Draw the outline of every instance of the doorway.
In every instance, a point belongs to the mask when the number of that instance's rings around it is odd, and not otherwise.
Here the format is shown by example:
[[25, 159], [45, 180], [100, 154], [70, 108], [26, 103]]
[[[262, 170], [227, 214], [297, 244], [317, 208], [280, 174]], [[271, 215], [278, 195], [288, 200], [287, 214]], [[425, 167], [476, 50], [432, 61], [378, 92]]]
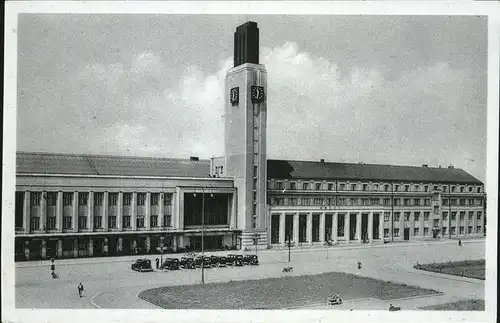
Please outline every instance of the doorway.
[[366, 243], [368, 240], [368, 214], [362, 214], [361, 221], [361, 237], [363, 242]]
[[410, 230], [409, 228], [405, 228], [404, 231], [404, 239], [405, 241], [409, 240], [410, 234]]

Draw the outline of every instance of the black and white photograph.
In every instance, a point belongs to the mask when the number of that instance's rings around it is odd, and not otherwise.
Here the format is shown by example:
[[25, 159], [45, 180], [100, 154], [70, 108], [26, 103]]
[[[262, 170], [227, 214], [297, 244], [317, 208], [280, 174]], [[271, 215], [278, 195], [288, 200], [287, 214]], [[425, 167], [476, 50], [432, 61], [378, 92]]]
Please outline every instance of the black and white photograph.
[[412, 318], [417, 322], [452, 321], [493, 322], [496, 311], [498, 135], [500, 12], [498, 3], [482, 4], [371, 5], [330, 3], [248, 2], [105, 2], [52, 2], [8, 2], [6, 11], [2, 220], [2, 286], [2, 308], [10, 310], [5, 322], [67, 321], [75, 310], [74, 322], [95, 316], [95, 322], [173, 322], [296, 321], [399, 322]]

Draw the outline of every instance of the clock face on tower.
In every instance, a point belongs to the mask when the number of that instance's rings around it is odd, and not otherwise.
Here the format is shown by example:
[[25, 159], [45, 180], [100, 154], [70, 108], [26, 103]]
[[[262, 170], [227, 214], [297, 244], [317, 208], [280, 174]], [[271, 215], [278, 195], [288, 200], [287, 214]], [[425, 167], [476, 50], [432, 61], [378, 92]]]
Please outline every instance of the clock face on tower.
[[239, 100], [239, 88], [237, 87], [230, 89], [230, 103], [234, 105], [238, 104]]
[[252, 102], [255, 103], [259, 103], [264, 101], [264, 87], [260, 86], [251, 86], [251, 94]]

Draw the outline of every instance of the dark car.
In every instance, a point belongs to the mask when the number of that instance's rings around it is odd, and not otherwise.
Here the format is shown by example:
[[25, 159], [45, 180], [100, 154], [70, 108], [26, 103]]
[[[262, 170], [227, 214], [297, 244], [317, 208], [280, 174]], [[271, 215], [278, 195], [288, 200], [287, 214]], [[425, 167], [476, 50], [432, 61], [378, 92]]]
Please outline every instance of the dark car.
[[175, 270], [179, 270], [180, 266], [179, 260], [176, 258], [167, 258], [163, 263], [160, 268], [160, 269]]
[[194, 259], [190, 257], [182, 257], [180, 261], [180, 264], [181, 268], [188, 269], [196, 269]]
[[218, 265], [220, 267], [226, 267], [227, 265], [227, 258], [224, 256], [220, 256], [218, 260], [219, 260]]
[[226, 261], [227, 265], [233, 266], [235, 262], [236, 258], [236, 255], [232, 254], [228, 254], [226, 258]]
[[210, 255], [211, 265], [213, 267], [218, 267], [219, 265], [219, 257], [212, 255], [211, 257]]
[[234, 266], [243, 266], [244, 264], [244, 257], [241, 255], [228, 255], [228, 264], [229, 262]]
[[249, 265], [258, 265], [259, 263], [257, 255], [245, 255], [243, 260], [244, 264]]
[[136, 262], [131, 265], [131, 269], [136, 271], [143, 272], [148, 272], [153, 271], [153, 269], [151, 265], [151, 261], [148, 259], [137, 259]]
[[211, 268], [212, 266], [212, 262], [211, 257], [205, 256], [204, 259], [204, 267], [207, 268]]
[[203, 262], [204, 265], [204, 268], [210, 268], [211, 266], [211, 258], [206, 256], [202, 257], [203, 256], [199, 256], [195, 258], [194, 262], [195, 266], [201, 268]]

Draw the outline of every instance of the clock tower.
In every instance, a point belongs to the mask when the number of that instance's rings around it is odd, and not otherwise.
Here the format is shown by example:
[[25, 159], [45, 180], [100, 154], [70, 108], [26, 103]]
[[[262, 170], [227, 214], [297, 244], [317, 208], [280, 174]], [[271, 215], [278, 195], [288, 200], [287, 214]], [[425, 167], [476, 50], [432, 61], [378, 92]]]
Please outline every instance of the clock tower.
[[267, 173], [266, 164], [266, 131], [267, 109], [267, 74], [264, 66], [259, 63], [259, 31], [256, 22], [248, 22], [238, 27], [234, 35], [234, 67], [227, 71], [225, 82], [226, 93], [225, 106], [225, 156], [226, 170], [225, 175], [233, 177], [237, 192], [237, 213], [236, 226], [241, 232], [241, 247], [251, 247], [256, 243], [267, 246], [268, 233], [267, 226], [268, 222], [266, 196]]

